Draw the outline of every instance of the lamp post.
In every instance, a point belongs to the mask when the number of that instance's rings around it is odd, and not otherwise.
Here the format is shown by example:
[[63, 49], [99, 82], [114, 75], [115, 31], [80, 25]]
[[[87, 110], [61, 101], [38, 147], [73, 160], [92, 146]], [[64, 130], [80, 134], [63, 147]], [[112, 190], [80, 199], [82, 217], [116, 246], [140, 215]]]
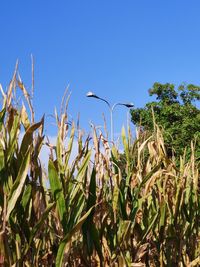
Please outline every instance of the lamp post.
[[119, 105], [124, 106], [128, 108], [130, 108], [134, 107], [133, 103], [116, 103], [112, 105], [105, 99], [100, 97], [93, 93], [94, 92], [89, 91], [86, 95], [88, 97], [95, 98], [99, 100], [103, 101], [108, 105], [110, 112], [110, 120], [111, 136], [111, 140], [113, 143], [114, 139], [114, 135], [113, 118], [113, 112], [116, 106]]

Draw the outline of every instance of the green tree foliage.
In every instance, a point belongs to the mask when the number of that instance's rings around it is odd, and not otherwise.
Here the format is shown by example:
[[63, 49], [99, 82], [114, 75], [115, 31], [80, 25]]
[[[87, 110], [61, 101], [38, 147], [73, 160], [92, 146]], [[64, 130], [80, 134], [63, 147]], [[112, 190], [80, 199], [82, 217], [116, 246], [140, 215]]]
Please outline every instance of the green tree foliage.
[[200, 129], [200, 110], [197, 108], [196, 103], [200, 98], [200, 87], [192, 84], [186, 85], [181, 85], [177, 88], [175, 88], [174, 84], [167, 83], [163, 84], [156, 82], [150, 90], [149, 88], [149, 96], [156, 96], [156, 101], [153, 101], [146, 104], [145, 107], [131, 110], [132, 122], [137, 126], [142, 126], [143, 129], [152, 132], [154, 128], [153, 117], [153, 113], [155, 118], [155, 122], [164, 129], [164, 137], [167, 147], [167, 151], [170, 156], [172, 152], [179, 156], [184, 152], [185, 147], [187, 147], [189, 152], [190, 150], [191, 140], [196, 140], [197, 148], [196, 150], [199, 155], [198, 150], [200, 151], [198, 144], [200, 135], [199, 133]]

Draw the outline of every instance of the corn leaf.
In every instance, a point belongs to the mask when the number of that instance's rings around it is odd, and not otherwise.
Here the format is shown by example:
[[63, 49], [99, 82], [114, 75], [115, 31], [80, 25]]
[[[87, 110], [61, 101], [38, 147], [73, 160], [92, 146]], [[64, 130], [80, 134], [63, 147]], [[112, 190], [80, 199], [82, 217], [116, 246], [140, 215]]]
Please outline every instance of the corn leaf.
[[57, 255], [56, 260], [56, 267], [62, 267], [63, 256], [64, 256], [66, 245], [67, 247], [68, 241], [69, 243], [73, 235], [79, 231], [80, 231], [83, 224], [87, 218], [90, 214], [94, 207], [91, 207], [81, 218], [71, 231], [65, 235], [65, 236], [61, 242], [61, 244], [59, 246]]
[[9, 197], [7, 211], [6, 216], [6, 220], [8, 220], [10, 215], [10, 214], [14, 208], [19, 196], [20, 196], [21, 193], [27, 176], [30, 162], [30, 151], [28, 151], [25, 156], [21, 163], [21, 165], [16, 179], [12, 187]]
[[50, 159], [49, 158], [48, 170], [50, 185], [54, 198], [54, 199], [56, 202], [58, 210], [61, 223], [64, 231], [66, 231], [67, 224], [66, 223], [66, 209], [64, 195], [62, 187], [62, 184], [59, 177], [57, 170], [54, 165], [53, 161]]

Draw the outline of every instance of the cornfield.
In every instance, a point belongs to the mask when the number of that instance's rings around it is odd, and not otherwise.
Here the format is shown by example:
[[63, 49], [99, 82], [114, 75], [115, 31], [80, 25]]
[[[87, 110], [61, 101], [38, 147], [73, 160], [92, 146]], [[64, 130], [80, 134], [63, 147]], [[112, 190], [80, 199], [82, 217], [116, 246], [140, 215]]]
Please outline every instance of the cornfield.
[[[149, 136], [138, 129], [134, 138], [129, 128], [127, 133], [122, 129], [121, 138], [123, 146], [123, 153], [117, 145], [109, 142], [102, 132], [93, 127], [90, 136], [85, 136], [79, 127], [73, 122], [69, 125], [66, 107], [63, 107], [61, 114], [55, 114], [55, 119], [57, 123], [57, 140], [55, 145], [45, 141], [44, 128], [44, 116], [39, 122], [35, 122], [31, 98], [19, 76], [16, 68], [6, 94], [0, 87], [2, 95], [2, 104], [0, 116], [0, 266], [121, 266], [141, 267], [146, 266], [200, 266], [200, 232], [199, 159], [195, 158], [195, 142], [191, 143], [191, 154], [189, 161], [184, 154], [180, 159], [167, 157], [162, 132], [156, 124], [154, 132]], [[48, 170], [44, 169], [40, 157], [42, 146], [49, 146]], [[73, 144], [78, 143], [76, 156], [72, 157]], [[17, 100], [16, 96], [19, 91], [22, 95], [24, 103]]]

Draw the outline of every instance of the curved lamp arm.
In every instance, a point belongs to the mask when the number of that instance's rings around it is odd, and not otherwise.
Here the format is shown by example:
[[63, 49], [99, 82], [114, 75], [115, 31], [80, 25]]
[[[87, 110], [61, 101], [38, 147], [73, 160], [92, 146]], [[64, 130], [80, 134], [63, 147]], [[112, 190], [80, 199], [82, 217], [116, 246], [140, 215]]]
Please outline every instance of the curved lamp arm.
[[112, 109], [112, 108], [109, 102], [105, 99], [100, 97], [93, 93], [94, 92], [89, 91], [86, 95], [88, 97], [90, 97], [98, 99], [103, 101], [107, 104], [110, 109]]
[[114, 109], [117, 105], [121, 105], [126, 107], [129, 108], [133, 108], [134, 106], [134, 104], [132, 103], [116, 103], [112, 106], [112, 110], [114, 110]]

